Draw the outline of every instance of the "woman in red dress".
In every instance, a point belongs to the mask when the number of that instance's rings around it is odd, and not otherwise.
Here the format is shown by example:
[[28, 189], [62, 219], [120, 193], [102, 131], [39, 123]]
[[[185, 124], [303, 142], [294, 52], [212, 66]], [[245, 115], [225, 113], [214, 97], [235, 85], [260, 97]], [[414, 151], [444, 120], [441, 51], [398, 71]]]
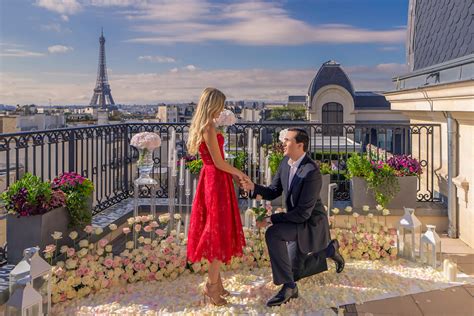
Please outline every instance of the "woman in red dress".
[[223, 134], [217, 133], [214, 123], [224, 109], [225, 95], [219, 90], [212, 88], [206, 88], [202, 93], [191, 123], [187, 145], [189, 154], [199, 153], [203, 161], [203, 165], [193, 203], [188, 236], [187, 252], [188, 260], [195, 263], [205, 257], [209, 262], [208, 278], [204, 291], [204, 295], [210, 298], [211, 302], [216, 305], [223, 305], [228, 302], [222, 297], [230, 293], [224, 289], [220, 275], [220, 264], [229, 262], [233, 256], [241, 256], [245, 245], [245, 241], [233, 180], [245, 179], [246, 175], [241, 171], [228, 164], [224, 159], [223, 145], [224, 141]]

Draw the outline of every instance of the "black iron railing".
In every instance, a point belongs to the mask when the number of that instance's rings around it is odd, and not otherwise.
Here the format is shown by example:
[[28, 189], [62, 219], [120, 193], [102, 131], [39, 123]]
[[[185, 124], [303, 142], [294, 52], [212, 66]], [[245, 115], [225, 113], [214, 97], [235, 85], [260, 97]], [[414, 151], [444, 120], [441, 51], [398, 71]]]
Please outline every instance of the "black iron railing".
[[[134, 134], [144, 131], [154, 131], [162, 137], [162, 146], [154, 152], [154, 177], [159, 182], [158, 197], [168, 197], [167, 177], [169, 138], [172, 130], [176, 131], [176, 146], [179, 158], [186, 155], [186, 141], [189, 124], [171, 123], [125, 123], [121, 124], [14, 133], [0, 135], [0, 192], [26, 172], [30, 172], [46, 180], [68, 171], [75, 171], [92, 180], [95, 186], [95, 214], [133, 195], [133, 180], [137, 175], [136, 166], [137, 152], [130, 144], [130, 139]], [[225, 134], [226, 142], [226, 152], [235, 157], [242, 153], [248, 153], [250, 132], [256, 139], [257, 154], [254, 159], [257, 170], [254, 176], [259, 183], [263, 182], [262, 156], [267, 154], [266, 148], [278, 142], [278, 135], [283, 128], [298, 127], [306, 129], [310, 136], [310, 146], [309, 151], [315, 160], [331, 163], [333, 169], [330, 181], [338, 184], [335, 197], [338, 200], [349, 200], [349, 182], [346, 176], [345, 161], [350, 155], [371, 150], [375, 156], [385, 156], [391, 153], [398, 154], [411, 154], [420, 161], [424, 173], [419, 177], [418, 194], [418, 201], [435, 201], [434, 182], [436, 166], [434, 161], [439, 161], [440, 139], [440, 126], [435, 124], [381, 124], [377, 125], [365, 124], [323, 124], [276, 122], [274, 123], [259, 123], [237, 124], [228, 128]], [[248, 155], [244, 155], [243, 168], [247, 173], [252, 162]], [[150, 193], [145, 191], [141, 194], [145, 196]]]

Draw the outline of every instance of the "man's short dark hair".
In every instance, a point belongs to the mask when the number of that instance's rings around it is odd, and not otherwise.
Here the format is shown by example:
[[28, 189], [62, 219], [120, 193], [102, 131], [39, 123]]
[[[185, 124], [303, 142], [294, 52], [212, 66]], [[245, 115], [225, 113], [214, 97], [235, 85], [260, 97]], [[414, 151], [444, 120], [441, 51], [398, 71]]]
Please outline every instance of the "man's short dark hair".
[[297, 133], [296, 134], [295, 139], [296, 143], [303, 143], [303, 148], [306, 153], [308, 151], [309, 143], [309, 138], [308, 134], [305, 129], [299, 128], [289, 128], [288, 131], [292, 131]]

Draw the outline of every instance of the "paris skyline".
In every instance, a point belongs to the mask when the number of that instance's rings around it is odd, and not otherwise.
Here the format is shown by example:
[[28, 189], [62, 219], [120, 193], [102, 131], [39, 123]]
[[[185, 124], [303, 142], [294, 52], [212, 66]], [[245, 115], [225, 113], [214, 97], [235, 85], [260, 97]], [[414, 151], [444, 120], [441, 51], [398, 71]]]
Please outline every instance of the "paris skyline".
[[[220, 88], [230, 100], [245, 100], [284, 101], [288, 95], [305, 95], [310, 82], [323, 62], [332, 59], [342, 64], [357, 89], [381, 91], [394, 89], [390, 77], [405, 72], [405, 47], [407, 0], [380, 3], [374, 0], [354, 1], [343, 0], [293, 1], [206, 1], [190, 0], [177, 2], [164, 0], [149, 1], [141, 0], [29, 0], [9, 1], [1, 0], [0, 77], [0, 103], [15, 104], [88, 104], [92, 95], [96, 80], [101, 26], [104, 30], [108, 74], [112, 93], [117, 104], [151, 104], [161, 102], [195, 102], [204, 87], [213, 86]], [[14, 23], [24, 15], [23, 23]]]

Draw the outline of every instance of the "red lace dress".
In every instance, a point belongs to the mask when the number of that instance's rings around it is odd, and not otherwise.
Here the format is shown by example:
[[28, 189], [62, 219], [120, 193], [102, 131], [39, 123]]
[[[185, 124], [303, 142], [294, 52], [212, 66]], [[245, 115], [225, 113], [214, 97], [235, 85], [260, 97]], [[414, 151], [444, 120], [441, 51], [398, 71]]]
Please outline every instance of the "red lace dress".
[[[203, 141], [198, 149], [203, 162], [203, 167], [201, 171], [194, 200], [193, 202], [188, 235], [187, 255], [189, 261], [194, 262], [200, 261], [203, 257], [207, 259], [211, 262], [215, 259], [225, 263], [229, 262], [233, 256], [241, 256], [245, 242], [244, 234], [242, 228], [241, 219], [232, 177], [230, 174], [216, 168], [206, 145]], [[224, 138], [222, 134], [217, 134], [221, 155], [224, 158], [223, 146]]]

